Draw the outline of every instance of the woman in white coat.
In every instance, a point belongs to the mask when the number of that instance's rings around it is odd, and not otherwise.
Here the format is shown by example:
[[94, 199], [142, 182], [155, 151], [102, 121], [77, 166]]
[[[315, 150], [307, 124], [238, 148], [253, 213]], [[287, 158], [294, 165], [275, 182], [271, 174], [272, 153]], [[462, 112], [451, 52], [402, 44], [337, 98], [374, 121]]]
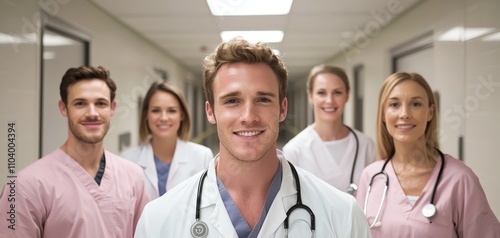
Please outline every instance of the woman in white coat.
[[375, 160], [375, 149], [373, 140], [359, 131], [350, 128], [343, 123], [342, 116], [346, 102], [348, 101], [350, 88], [347, 76], [342, 68], [328, 65], [318, 65], [312, 69], [307, 81], [307, 91], [309, 103], [313, 106], [315, 121], [289, 141], [283, 148], [284, 157], [297, 166], [309, 171], [328, 183], [341, 190], [354, 194], [362, 171], [366, 166]]
[[188, 137], [191, 125], [190, 117], [186, 102], [182, 94], [174, 87], [165, 83], [156, 82], [152, 84], [144, 99], [141, 111], [140, 128], [139, 132], [142, 145], [125, 151], [122, 155], [124, 158], [134, 162], [143, 168], [145, 179], [146, 190], [152, 200], [157, 198], [176, 185], [207, 167], [210, 160], [214, 157], [210, 148], [188, 141]]

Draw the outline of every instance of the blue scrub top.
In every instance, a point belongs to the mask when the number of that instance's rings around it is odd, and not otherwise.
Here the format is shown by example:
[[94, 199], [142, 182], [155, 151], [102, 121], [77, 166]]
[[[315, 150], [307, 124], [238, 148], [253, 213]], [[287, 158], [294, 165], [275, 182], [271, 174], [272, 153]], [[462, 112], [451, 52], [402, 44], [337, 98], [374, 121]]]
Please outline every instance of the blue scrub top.
[[281, 160], [278, 168], [274, 176], [266, 198], [265, 204], [262, 211], [259, 220], [252, 231], [250, 227], [242, 215], [235, 203], [219, 178], [217, 178], [217, 182], [220, 194], [230, 218], [233, 225], [238, 235], [238, 237], [243, 238], [243, 237], [252, 238], [257, 237], [264, 222], [268, 212], [281, 186], [282, 176], [282, 171]]
[[171, 166], [171, 163], [167, 163], [167, 164], [164, 163], [155, 156], [154, 155], [154, 160], [155, 162], [158, 179], [158, 182], [159, 196], [162, 196], [165, 192], [166, 194], [166, 188], [167, 180], [169, 175], [169, 171]]

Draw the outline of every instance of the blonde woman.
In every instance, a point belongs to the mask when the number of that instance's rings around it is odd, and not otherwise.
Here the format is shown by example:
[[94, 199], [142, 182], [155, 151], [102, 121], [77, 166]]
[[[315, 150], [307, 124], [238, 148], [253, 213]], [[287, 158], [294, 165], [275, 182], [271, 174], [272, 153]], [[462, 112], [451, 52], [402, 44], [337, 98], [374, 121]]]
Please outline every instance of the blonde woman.
[[181, 93], [174, 87], [165, 83], [156, 82], [152, 84], [144, 99], [141, 111], [140, 128], [139, 133], [142, 145], [125, 151], [121, 156], [134, 162], [142, 167], [144, 172], [146, 189], [151, 199], [154, 199], [164, 194], [165, 192], [189, 177], [205, 169], [208, 165], [213, 156], [211, 149], [202, 145], [188, 141], [191, 123], [186, 101]]
[[458, 237], [462, 238], [477, 237], [500, 237], [500, 225], [489, 205], [479, 180], [472, 170], [460, 161], [440, 151], [437, 138], [437, 112], [436, 103], [431, 89], [423, 77], [414, 73], [395, 73], [386, 79], [380, 91], [377, 121], [377, 140], [378, 156], [382, 159], [366, 167], [362, 174], [357, 197], [359, 204], [363, 207], [374, 238], [383, 237]]

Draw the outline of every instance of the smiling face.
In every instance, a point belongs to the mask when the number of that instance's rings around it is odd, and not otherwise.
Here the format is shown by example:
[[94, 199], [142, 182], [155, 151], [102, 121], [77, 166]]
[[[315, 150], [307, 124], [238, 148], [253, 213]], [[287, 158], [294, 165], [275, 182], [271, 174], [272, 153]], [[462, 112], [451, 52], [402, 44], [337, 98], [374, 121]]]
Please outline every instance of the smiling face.
[[176, 139], [178, 131], [180, 127], [183, 116], [180, 104], [176, 97], [170, 93], [168, 93], [161, 91], [157, 91], [151, 98], [149, 104], [147, 115], [147, 123], [152, 135], [152, 139]]
[[410, 80], [405, 80], [396, 85], [389, 94], [387, 99], [384, 104], [384, 111], [383, 118], [387, 131], [393, 139], [395, 144], [400, 143], [413, 143], [413, 142], [425, 140], [425, 133], [428, 122], [433, 118], [434, 112], [434, 105], [429, 105], [429, 99], [426, 92], [422, 86], [415, 82]]
[[73, 84], [68, 87], [67, 106], [60, 100], [59, 108], [63, 116], [68, 117], [69, 131], [69, 135], [68, 140], [75, 141], [79, 143], [94, 144], [101, 143], [109, 128], [111, 116], [113, 115], [115, 109], [116, 103], [110, 99], [110, 90], [106, 83], [101, 80], [93, 79], [91, 80], [82, 80]]
[[222, 65], [214, 80], [213, 89], [214, 101], [213, 108], [206, 102], [206, 111], [209, 122], [217, 125], [217, 130], [220, 142], [220, 157], [230, 157], [239, 161], [250, 162], [258, 161], [267, 156], [276, 156], [276, 142], [279, 130], [279, 123], [285, 119], [287, 110], [287, 99], [279, 100], [279, 88], [278, 79], [270, 67], [265, 64], [230, 63]]
[[321, 73], [316, 76], [311, 90], [308, 94], [309, 102], [313, 105], [314, 111], [315, 121], [320, 122], [331, 122], [341, 120], [345, 105], [348, 99], [348, 92], [342, 79], [333, 73]]

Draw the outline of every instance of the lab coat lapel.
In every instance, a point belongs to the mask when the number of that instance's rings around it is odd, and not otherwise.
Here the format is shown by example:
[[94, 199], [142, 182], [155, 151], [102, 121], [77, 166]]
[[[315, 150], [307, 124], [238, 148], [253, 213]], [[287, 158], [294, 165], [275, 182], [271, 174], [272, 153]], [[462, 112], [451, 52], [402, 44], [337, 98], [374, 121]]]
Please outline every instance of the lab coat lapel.
[[[219, 192], [216, 180], [215, 164], [218, 159], [218, 154], [215, 159], [210, 162], [208, 173], [203, 187], [202, 197], [200, 209], [200, 217], [207, 216], [206, 210], [210, 210], [209, 207], [214, 206], [213, 210], [208, 221], [210, 222], [213, 227], [215, 227], [216, 231], [210, 230], [208, 234], [212, 237], [236, 237], [238, 236], [233, 226]], [[220, 235], [214, 235], [214, 232], [218, 232]]]
[[187, 143], [179, 139], [177, 139], [177, 141], [170, 169], [169, 174], [167, 181], [167, 190], [171, 189], [172, 188], [171, 184], [179, 184], [173, 179], [178, 178], [180, 177], [175, 174], [181, 173], [182, 171], [182, 167], [186, 164], [188, 159], [189, 159], [188, 154], [190, 152], [187, 147]]
[[153, 150], [151, 144], [148, 143], [142, 148], [138, 162], [137, 162], [139, 166], [140, 166], [144, 169], [146, 182], [147, 181], [150, 185], [150, 186], [154, 188], [154, 192], [156, 193], [156, 196], [159, 196], [158, 187], [158, 181], [155, 162], [154, 161], [154, 157]]
[[282, 159], [282, 181], [280, 189], [272, 204], [258, 236], [259, 237], [272, 237], [278, 229], [282, 226], [285, 219], [287, 210], [294, 204], [295, 200], [293, 199], [295, 194], [297, 193], [295, 186], [295, 182], [292, 175], [290, 167], [288, 163], [285, 159]]

